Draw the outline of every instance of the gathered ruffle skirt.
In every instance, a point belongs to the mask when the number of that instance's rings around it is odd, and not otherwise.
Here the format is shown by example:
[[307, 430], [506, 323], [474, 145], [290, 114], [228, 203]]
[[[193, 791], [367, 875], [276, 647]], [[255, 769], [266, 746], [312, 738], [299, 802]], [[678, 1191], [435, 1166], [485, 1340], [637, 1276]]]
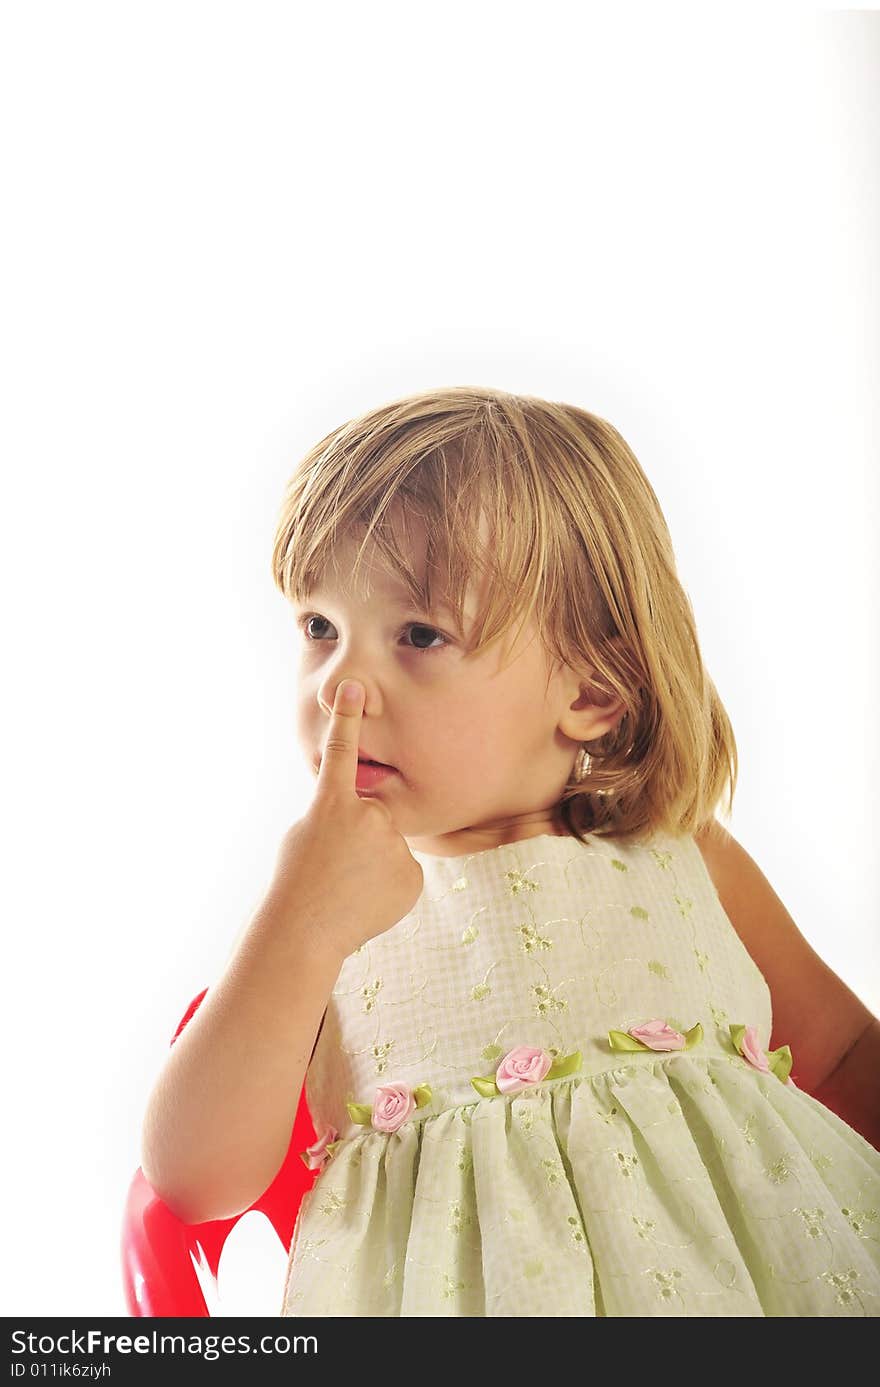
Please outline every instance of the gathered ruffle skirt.
[[565, 1077], [412, 1119], [390, 1134], [369, 1129], [341, 1143], [303, 1199], [293, 1236], [281, 1313], [285, 1316], [875, 1316], [880, 1314], [880, 1154], [831, 1110], [804, 1092], [733, 1058], [679, 1052], [587, 1076]]

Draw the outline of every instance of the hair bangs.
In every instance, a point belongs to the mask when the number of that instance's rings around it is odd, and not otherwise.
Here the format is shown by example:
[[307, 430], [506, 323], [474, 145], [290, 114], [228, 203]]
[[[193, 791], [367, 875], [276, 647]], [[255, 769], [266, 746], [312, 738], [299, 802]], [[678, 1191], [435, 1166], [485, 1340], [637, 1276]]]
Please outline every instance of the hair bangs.
[[[481, 437], [475, 430], [439, 441], [422, 453], [425, 442], [421, 429], [400, 432], [393, 449], [364, 445], [348, 453], [346, 465], [325, 451], [307, 486], [290, 483], [285, 521], [277, 533], [273, 555], [273, 577], [288, 602], [305, 603], [317, 588], [347, 581], [366, 599], [373, 592], [369, 569], [383, 573], [403, 590], [416, 610], [439, 620], [446, 613], [471, 658], [504, 640], [519, 621], [513, 645], [541, 605], [543, 541], [535, 523], [509, 524], [510, 513], [531, 515], [524, 496], [513, 495], [502, 484], [504, 469], [498, 439]], [[339, 536], [360, 540], [353, 567], [343, 573], [337, 556]], [[497, 452], [487, 466], [480, 453], [494, 446]], [[425, 556], [415, 567], [410, 558], [415, 552]]]

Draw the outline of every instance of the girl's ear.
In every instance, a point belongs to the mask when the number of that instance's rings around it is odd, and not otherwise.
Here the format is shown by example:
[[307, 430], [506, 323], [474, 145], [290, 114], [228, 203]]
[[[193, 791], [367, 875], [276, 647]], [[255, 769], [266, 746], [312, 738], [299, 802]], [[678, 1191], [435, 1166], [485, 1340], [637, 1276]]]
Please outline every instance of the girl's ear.
[[[579, 741], [590, 741], [602, 736], [615, 728], [626, 711], [626, 705], [597, 675], [594, 667], [589, 666], [579, 671], [570, 671], [569, 696], [563, 717], [560, 722], [560, 729], [566, 736]], [[622, 637], [611, 637], [612, 643], [622, 649], [628, 648]]]
[[614, 694], [597, 687], [591, 682], [582, 682], [580, 692], [569, 708], [569, 714], [579, 719], [577, 732], [566, 734], [582, 741], [594, 740], [612, 730], [618, 723], [626, 711], [626, 704]]

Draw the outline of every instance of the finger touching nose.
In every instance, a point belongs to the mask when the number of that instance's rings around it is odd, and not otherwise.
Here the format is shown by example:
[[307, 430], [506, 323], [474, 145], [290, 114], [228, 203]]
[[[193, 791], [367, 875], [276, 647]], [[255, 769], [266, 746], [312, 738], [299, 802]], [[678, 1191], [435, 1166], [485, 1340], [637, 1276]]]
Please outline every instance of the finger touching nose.
[[322, 754], [319, 775], [319, 785], [328, 785], [335, 788], [346, 786], [354, 788], [356, 781], [360, 732], [364, 695], [364, 687], [355, 681], [345, 680], [338, 685]]
[[328, 715], [332, 715], [334, 709], [339, 706], [338, 701], [343, 685], [348, 686], [354, 684], [360, 691], [360, 696], [363, 704], [366, 700], [366, 687], [364, 681], [360, 680], [355, 676], [347, 676], [331, 675], [328, 670], [327, 676], [318, 688], [318, 704]]

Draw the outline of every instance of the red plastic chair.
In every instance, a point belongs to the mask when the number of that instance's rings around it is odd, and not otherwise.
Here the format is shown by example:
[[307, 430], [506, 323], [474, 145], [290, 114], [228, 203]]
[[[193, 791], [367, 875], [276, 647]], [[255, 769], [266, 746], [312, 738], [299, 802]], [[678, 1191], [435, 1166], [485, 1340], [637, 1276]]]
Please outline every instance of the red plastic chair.
[[[243, 1215], [257, 1209], [268, 1217], [288, 1253], [302, 1196], [318, 1175], [306, 1167], [299, 1153], [316, 1141], [316, 1134], [302, 1088], [287, 1155], [272, 1184], [249, 1209], [232, 1218], [190, 1225], [180, 1221], [160, 1199], [138, 1166], [128, 1192], [123, 1222], [121, 1251], [124, 1288], [129, 1314], [138, 1317], [211, 1317], [190, 1253], [198, 1259], [197, 1242], [202, 1246], [215, 1286], [222, 1249], [231, 1230]], [[207, 987], [190, 1003], [172, 1039], [173, 1044], [208, 992]]]

